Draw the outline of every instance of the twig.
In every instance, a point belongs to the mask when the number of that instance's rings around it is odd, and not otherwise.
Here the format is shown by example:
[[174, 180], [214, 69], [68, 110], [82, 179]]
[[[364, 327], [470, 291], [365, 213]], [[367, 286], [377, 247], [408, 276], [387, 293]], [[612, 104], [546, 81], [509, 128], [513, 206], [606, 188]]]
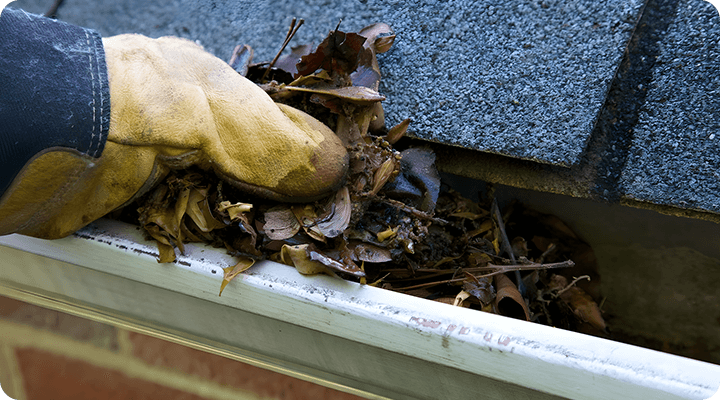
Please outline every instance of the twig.
[[274, 58], [267, 67], [260, 81], [261, 83], [265, 81], [271, 69], [277, 61], [284, 50], [289, 43], [292, 38], [296, 33], [299, 28], [303, 25], [305, 19], [300, 19], [298, 22], [296, 18], [293, 18], [288, 32], [284, 41], [281, 48]]
[[[516, 260], [506, 232], [502, 216], [499, 209], [496, 198], [494, 198], [492, 205], [492, 211], [496, 218], [499, 230], [501, 235], [502, 243], [504, 251], [508, 253], [513, 264], [516, 264]], [[526, 293], [526, 288], [519, 270], [515, 270], [515, 276], [518, 292], [524, 297]]]
[[[481, 275], [472, 275], [474, 280], [485, 278], [509, 272], [524, 270], [564, 268], [572, 267], [575, 265], [573, 261], [567, 260], [568, 261], [546, 264], [537, 264], [537, 263], [525, 265], [520, 264], [508, 265], [496, 265], [490, 264], [486, 267], [477, 267], [462, 269], [462, 272], [469, 274], [472, 272], [479, 272], [490, 269], [498, 269], [495, 271]], [[451, 283], [463, 282], [467, 277], [462, 278], [455, 278], [444, 280], [424, 283], [396, 289], [396, 290], [401, 291], [430, 287], [442, 284]], [[417, 277], [420, 279], [427, 278], [429, 277]], [[445, 273], [451, 273], [448, 269]], [[458, 271], [451, 271], [455, 274]], [[418, 272], [425, 271], [423, 270], [418, 270]], [[440, 276], [442, 273], [438, 273]]]
[[541, 255], [538, 260], [539, 263], [542, 263], [544, 261], [545, 257], [551, 253], [555, 250], [557, 246], [553, 243], [551, 243], [548, 247]]
[[590, 276], [588, 275], [583, 275], [581, 276], [576, 278], [569, 284], [555, 295], [556, 298], [559, 297], [568, 290], [572, 287], [579, 281], [583, 279], [591, 280]]
[[567, 268], [575, 266], [575, 263], [571, 260], [561, 262], [544, 264], [537, 263], [525, 264], [499, 265], [491, 264], [490, 263], [485, 267], [475, 267], [475, 269], [483, 270], [486, 269], [499, 269], [507, 271], [524, 270], [550, 269], [559, 268]]
[[401, 202], [393, 199], [388, 199], [380, 197], [377, 197], [374, 199], [384, 203], [395, 207], [422, 219], [428, 220], [439, 225], [447, 225], [449, 222], [445, 220], [438, 218], [433, 217], [425, 212], [418, 210], [412, 207], [408, 206]]
[[55, 0], [51, 6], [48, 10], [44, 15], [46, 17], [55, 19], [56, 17], [57, 12], [59, 8], [62, 4], [64, 0]]
[[516, 264], [516, 260], [506, 232], [502, 216], [499, 209], [496, 198], [493, 201], [491, 209], [496, 219], [501, 236], [503, 251], [507, 252], [513, 264]]

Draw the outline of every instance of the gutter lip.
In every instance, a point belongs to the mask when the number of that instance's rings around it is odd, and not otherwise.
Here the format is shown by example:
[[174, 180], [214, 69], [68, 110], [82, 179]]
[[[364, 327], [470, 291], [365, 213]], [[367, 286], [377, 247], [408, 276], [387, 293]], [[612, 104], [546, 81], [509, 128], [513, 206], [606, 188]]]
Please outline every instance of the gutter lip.
[[[219, 298], [218, 294], [224, 268], [236, 262], [224, 250], [196, 244], [186, 244], [186, 255], [179, 255], [175, 265], [156, 263], [157, 251], [154, 242], [145, 240], [138, 227], [109, 219], [101, 219], [67, 238], [51, 241], [16, 235], [0, 236], [0, 245], [148, 284], [206, 301], [238, 309], [412, 357], [416, 361], [437, 364], [554, 395], [579, 399], [604, 398], [613, 393], [623, 394], [623, 398], [673, 398], [706, 399], [712, 395], [720, 384], [720, 366], [587, 335], [449, 305], [327, 276], [302, 276], [292, 267], [268, 261], [261, 261], [231, 282]], [[157, 280], [157, 274], [148, 272], [160, 269], [167, 279]]]

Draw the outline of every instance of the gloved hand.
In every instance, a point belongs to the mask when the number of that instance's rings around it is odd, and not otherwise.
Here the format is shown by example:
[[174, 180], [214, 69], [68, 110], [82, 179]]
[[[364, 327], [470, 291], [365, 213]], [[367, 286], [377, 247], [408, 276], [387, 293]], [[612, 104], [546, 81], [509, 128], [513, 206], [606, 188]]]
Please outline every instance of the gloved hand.
[[7, 232], [8, 226], [15, 227], [14, 231], [38, 237], [53, 238], [65, 236], [146, 192], [171, 170], [197, 165], [206, 170], [213, 170], [232, 184], [262, 197], [290, 201], [310, 201], [331, 193], [343, 182], [348, 167], [348, 155], [340, 140], [328, 127], [301, 111], [275, 103], [257, 86], [239, 75], [230, 67], [191, 41], [170, 37], [152, 39], [139, 35], [121, 35], [104, 39], [110, 89], [111, 112], [108, 138], [101, 158], [91, 161], [67, 151], [50, 151], [36, 157], [22, 172], [10, 196], [0, 211], [0, 233]]

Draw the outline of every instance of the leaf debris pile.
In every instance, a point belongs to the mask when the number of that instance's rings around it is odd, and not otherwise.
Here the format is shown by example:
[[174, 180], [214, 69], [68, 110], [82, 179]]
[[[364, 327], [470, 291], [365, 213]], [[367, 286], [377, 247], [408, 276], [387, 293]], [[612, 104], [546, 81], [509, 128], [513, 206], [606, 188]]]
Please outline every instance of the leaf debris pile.
[[[348, 184], [326, 200], [307, 204], [282, 204], [254, 198], [221, 181], [214, 174], [196, 169], [173, 171], [164, 182], [124, 211], [125, 218], [139, 224], [158, 244], [160, 262], [174, 262], [176, 249], [182, 253], [187, 242], [203, 242], [224, 248], [238, 259], [238, 264], [225, 268], [220, 294], [234, 277], [251, 267], [257, 260], [268, 259], [291, 265], [304, 274], [328, 274], [421, 297], [569, 329], [604, 335], [607, 328], [595, 299], [599, 297], [599, 280], [591, 249], [556, 217], [543, 215], [513, 203], [503, 216], [491, 195], [477, 204], [451, 189], [442, 189], [433, 151], [423, 147], [394, 148], [409, 128], [410, 119], [386, 130], [381, 102], [384, 98], [378, 91], [381, 74], [376, 55], [390, 50], [395, 38], [388, 24], [378, 23], [351, 34], [334, 29], [314, 51], [308, 45], [293, 47], [290, 55], [275, 58], [271, 64], [252, 64], [252, 49], [248, 46], [237, 46], [229, 65], [262, 87], [273, 99], [309, 113], [333, 129], [347, 147], [350, 157]], [[282, 48], [287, 45], [298, 26], [294, 20]]]

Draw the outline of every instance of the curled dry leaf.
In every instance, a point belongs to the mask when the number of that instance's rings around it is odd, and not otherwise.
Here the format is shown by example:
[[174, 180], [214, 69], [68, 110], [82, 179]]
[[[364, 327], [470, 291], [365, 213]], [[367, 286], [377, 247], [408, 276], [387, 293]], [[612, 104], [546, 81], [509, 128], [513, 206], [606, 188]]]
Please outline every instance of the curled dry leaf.
[[339, 272], [343, 272], [358, 277], [365, 277], [365, 272], [351, 261], [347, 261], [342, 263], [328, 256], [319, 250], [312, 244], [305, 249], [310, 260], [319, 262], [331, 269]]
[[328, 273], [333, 270], [350, 274], [359, 277], [365, 277], [365, 272], [354, 264], [350, 265], [344, 264], [326, 255], [319, 250], [312, 244], [290, 245], [285, 244], [281, 250], [281, 259], [283, 263], [294, 266], [301, 274], [310, 275], [322, 273]]
[[396, 169], [398, 165], [397, 161], [393, 158], [387, 158], [375, 172], [373, 182], [373, 186], [370, 195], [373, 196], [377, 194], [388, 181], [396, 173]]
[[326, 237], [333, 238], [342, 234], [348, 228], [352, 214], [352, 204], [348, 188], [343, 186], [336, 194], [333, 201], [330, 206], [329, 215], [326, 217], [321, 218], [317, 225], [321, 233]]
[[255, 260], [247, 257], [241, 257], [240, 261], [236, 265], [229, 267], [223, 268], [224, 274], [220, 289], [219, 296], [221, 295], [224, 289], [230, 281], [234, 279], [237, 275], [245, 271], [254, 265]]
[[232, 221], [236, 221], [240, 219], [242, 213], [249, 212], [253, 209], [253, 204], [239, 202], [234, 204], [228, 201], [224, 201], [219, 204], [218, 209], [220, 211], [226, 211]]
[[575, 315], [583, 321], [602, 331], [606, 331], [606, 324], [597, 303], [586, 293], [580, 288], [574, 285], [574, 283], [569, 286], [566, 278], [556, 274], [551, 277], [549, 289], [559, 291], [559, 298], [565, 302], [572, 310]]
[[377, 239], [380, 243], [396, 235], [399, 229], [399, 226], [397, 226], [393, 228], [389, 228], [377, 234]]
[[307, 253], [307, 249], [310, 245], [309, 244], [295, 245], [286, 245], [288, 244], [282, 246], [280, 259], [283, 263], [295, 267], [301, 274], [308, 275], [312, 275], [329, 272], [328, 268], [323, 264], [315, 260], [311, 260]]
[[193, 188], [190, 192], [188, 200], [187, 211], [186, 209], [187, 214], [202, 232], [209, 232], [215, 229], [224, 228], [226, 225], [213, 216], [208, 203], [207, 194], [207, 189], [201, 189]]
[[355, 71], [351, 75], [352, 84], [355, 86], [364, 86], [378, 91], [381, 74], [377, 60], [376, 54], [385, 52], [389, 49], [394, 40], [394, 35], [390, 40], [388, 36], [380, 37], [378, 36], [392, 33], [390, 26], [384, 23], [376, 23], [363, 28], [358, 34], [367, 39], [363, 44], [365, 51], [359, 52], [358, 57], [358, 65]]
[[516, 285], [504, 274], [495, 275], [496, 289], [495, 307], [501, 315], [503, 315], [514, 318], [529, 321], [530, 319], [529, 311], [525, 302]]
[[401, 138], [405, 135], [409, 126], [411, 119], [408, 118], [391, 128], [386, 136], [386, 140], [391, 144], [394, 144]]
[[479, 301], [483, 307], [493, 303], [496, 297], [496, 292], [492, 284], [492, 278], [475, 278], [471, 276], [463, 281], [463, 290], [471, 295]]
[[322, 242], [327, 240], [317, 225], [319, 218], [314, 206], [310, 204], [306, 204], [305, 206], [293, 206], [291, 209], [296, 218], [299, 222], [305, 233], [315, 240]]

